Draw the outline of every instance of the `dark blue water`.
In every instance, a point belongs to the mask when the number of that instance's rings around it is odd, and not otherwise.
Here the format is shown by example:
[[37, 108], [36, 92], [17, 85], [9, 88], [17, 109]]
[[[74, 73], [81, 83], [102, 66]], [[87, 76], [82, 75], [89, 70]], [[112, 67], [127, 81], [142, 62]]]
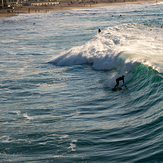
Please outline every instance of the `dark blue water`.
[[[163, 20], [163, 7], [162, 2], [153, 3], [134, 4], [77, 10], [52, 12], [48, 13], [24, 15], [20, 15], [16, 17], [0, 18], [0, 129], [0, 162], [61, 162], [65, 163], [76, 162], [80, 163], [89, 162], [135, 163], [140, 162], [151, 163], [158, 163], [163, 162], [163, 79], [163, 28], [161, 28]], [[120, 85], [117, 91], [111, 91], [116, 83], [116, 78], [125, 75], [124, 84], [120, 80]], [[98, 33], [99, 27], [102, 32]]]

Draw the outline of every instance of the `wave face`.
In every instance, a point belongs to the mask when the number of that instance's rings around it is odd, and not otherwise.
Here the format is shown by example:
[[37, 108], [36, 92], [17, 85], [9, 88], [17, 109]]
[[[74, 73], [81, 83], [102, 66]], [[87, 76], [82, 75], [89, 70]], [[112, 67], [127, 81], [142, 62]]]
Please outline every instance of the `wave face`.
[[[62, 11], [32, 14], [20, 15], [16, 17], [0, 18], [0, 123], [0, 162], [44, 162], [69, 163], [73, 162], [80, 163], [86, 162], [93, 163], [159, 163], [163, 162], [163, 72], [163, 27], [161, 29], [163, 17], [162, 2], [152, 3], [132, 4], [83, 9], [76, 9], [69, 11]], [[120, 80], [120, 88], [116, 91], [111, 91], [116, 83], [116, 78], [125, 75], [124, 84]], [[100, 27], [102, 33], [97, 33]]]

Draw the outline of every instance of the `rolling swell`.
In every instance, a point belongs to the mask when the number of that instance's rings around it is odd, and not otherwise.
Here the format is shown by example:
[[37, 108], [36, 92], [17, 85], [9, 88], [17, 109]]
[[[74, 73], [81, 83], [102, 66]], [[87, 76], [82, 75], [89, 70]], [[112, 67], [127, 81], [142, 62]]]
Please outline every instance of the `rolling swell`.
[[[153, 69], [152, 68], [142, 64], [141, 64], [133, 70], [133, 76], [130, 81], [127, 82], [128, 91], [117, 92], [116, 95], [118, 96], [117, 105], [119, 106], [116, 113], [112, 114], [111, 116], [107, 116], [107, 119], [111, 124], [105, 128], [108, 131], [100, 131], [102, 136], [103, 143], [97, 145], [103, 146], [104, 151], [110, 151], [106, 157], [106, 153], [103, 155], [101, 155], [101, 159], [103, 158], [106, 163], [108, 159], [112, 162], [162, 162], [163, 156], [163, 152], [162, 148], [163, 142], [162, 143], [163, 117], [162, 118], [163, 111], [162, 107], [163, 101], [162, 94], [163, 90], [162, 81], [162, 74]], [[97, 134], [99, 131], [93, 131], [92, 136]], [[95, 158], [93, 156], [89, 158], [94, 160], [99, 158], [95, 156]], [[96, 138], [93, 143], [98, 142]], [[128, 99], [124, 102], [125, 97]], [[120, 121], [117, 117], [122, 118]], [[116, 153], [120, 154], [117, 157]]]
[[[129, 146], [130, 151], [127, 155], [132, 156], [132, 162], [151, 162], [151, 160], [155, 162], [161, 162], [163, 158], [162, 153], [163, 155], [163, 150], [161, 149], [163, 144], [162, 139], [161, 132], [163, 129], [162, 124], [163, 126], [163, 119], [162, 115], [163, 111], [162, 109], [163, 99], [161, 95], [163, 91], [162, 80], [162, 75], [158, 72], [150, 67], [141, 64], [133, 71], [134, 75], [132, 79], [128, 82], [129, 92], [130, 90], [130, 95], [134, 94], [131, 100], [129, 100], [126, 106], [134, 106], [134, 109], [129, 110], [122, 115], [126, 120], [127, 116], [130, 120], [126, 123], [131, 124], [130, 129], [126, 129], [131, 131], [129, 132], [130, 138], [118, 143], [126, 142], [125, 146]], [[134, 147], [135, 142], [137, 144], [136, 151], [132, 151], [132, 144]], [[125, 132], [121, 131], [121, 135], [126, 135]], [[124, 151], [123, 153], [125, 156], [126, 154]], [[150, 152], [150, 155], [146, 154]]]

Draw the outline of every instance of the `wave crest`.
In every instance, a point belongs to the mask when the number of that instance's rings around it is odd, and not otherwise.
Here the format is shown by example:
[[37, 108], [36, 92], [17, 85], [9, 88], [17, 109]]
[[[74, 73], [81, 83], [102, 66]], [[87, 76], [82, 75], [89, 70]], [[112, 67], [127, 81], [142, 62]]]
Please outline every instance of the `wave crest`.
[[[116, 69], [122, 73], [127, 73], [135, 68], [135, 66], [142, 64], [140, 63], [146, 64], [150, 66], [159, 71], [163, 69], [162, 65], [163, 61], [161, 56], [162, 50], [161, 42], [162, 38], [162, 33], [160, 29], [156, 29], [156, 27], [148, 27], [142, 24], [128, 24], [114, 27], [110, 27], [97, 34], [94, 38], [82, 46], [74, 47], [58, 56], [56, 56], [49, 62], [59, 66], [69, 66], [81, 64], [92, 64], [92, 68], [98, 70], [107, 70]], [[156, 34], [158, 38], [155, 39]]]

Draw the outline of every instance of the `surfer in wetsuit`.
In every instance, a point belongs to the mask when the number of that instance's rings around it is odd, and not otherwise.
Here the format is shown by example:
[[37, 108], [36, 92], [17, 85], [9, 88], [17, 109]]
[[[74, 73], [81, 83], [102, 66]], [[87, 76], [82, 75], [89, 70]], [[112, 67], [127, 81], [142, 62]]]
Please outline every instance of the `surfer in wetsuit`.
[[123, 80], [123, 85], [124, 83], [124, 75], [121, 75], [123, 76], [116, 79], [116, 84], [114, 88], [117, 88], [115, 87], [119, 86], [119, 81], [122, 80]]

